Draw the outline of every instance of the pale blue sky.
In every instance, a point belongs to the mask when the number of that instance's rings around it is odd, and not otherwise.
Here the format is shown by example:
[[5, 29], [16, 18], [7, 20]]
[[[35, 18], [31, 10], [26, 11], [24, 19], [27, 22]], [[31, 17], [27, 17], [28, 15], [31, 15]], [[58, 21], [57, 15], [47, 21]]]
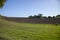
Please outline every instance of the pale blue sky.
[[0, 8], [1, 15], [7, 16], [10, 17], [27, 17], [31, 15], [36, 15], [40, 13], [44, 15], [45, 16], [54, 16], [58, 14], [60, 14], [60, 0], [8, 0], [5, 4], [3, 8], [2, 7], [2, 11]]

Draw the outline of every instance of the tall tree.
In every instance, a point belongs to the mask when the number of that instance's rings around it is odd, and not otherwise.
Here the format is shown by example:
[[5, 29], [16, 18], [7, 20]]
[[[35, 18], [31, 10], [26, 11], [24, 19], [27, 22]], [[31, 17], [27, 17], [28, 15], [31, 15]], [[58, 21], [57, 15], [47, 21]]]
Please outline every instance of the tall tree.
[[0, 7], [1, 9], [4, 5], [6, 1], [7, 0], [0, 0]]
[[38, 17], [41, 18], [42, 18], [42, 14], [38, 14]]
[[51, 16], [48, 16], [48, 18], [51, 18]]

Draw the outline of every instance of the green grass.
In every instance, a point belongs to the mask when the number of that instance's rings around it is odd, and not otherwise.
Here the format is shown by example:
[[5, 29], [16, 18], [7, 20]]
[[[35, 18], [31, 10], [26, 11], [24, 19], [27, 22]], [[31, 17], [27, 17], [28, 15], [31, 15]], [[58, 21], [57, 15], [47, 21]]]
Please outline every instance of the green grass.
[[12, 22], [1, 19], [0, 20], [0, 40], [2, 37], [2, 40], [6, 39], [7, 40], [60, 40], [60, 25], [57, 25], [57, 26], [53, 24], [39, 24], [25, 23], [20, 23]]

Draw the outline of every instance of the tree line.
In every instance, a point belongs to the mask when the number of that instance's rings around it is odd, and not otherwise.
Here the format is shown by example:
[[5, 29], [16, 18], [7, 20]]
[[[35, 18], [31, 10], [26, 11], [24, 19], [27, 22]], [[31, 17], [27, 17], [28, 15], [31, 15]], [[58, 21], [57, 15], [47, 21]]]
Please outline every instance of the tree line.
[[48, 16], [43, 16], [43, 14], [40, 14], [36, 15], [32, 16], [32, 15], [27, 18], [60, 18], [60, 15], [53, 16], [53, 17], [50, 16], [46, 17]]

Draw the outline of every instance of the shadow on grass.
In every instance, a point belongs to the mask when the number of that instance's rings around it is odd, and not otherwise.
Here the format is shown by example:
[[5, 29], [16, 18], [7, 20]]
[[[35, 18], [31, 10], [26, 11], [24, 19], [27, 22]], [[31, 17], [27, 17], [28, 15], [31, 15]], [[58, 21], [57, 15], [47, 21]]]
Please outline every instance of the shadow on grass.
[[9, 39], [1, 37], [0, 36], [0, 40], [9, 40]]

